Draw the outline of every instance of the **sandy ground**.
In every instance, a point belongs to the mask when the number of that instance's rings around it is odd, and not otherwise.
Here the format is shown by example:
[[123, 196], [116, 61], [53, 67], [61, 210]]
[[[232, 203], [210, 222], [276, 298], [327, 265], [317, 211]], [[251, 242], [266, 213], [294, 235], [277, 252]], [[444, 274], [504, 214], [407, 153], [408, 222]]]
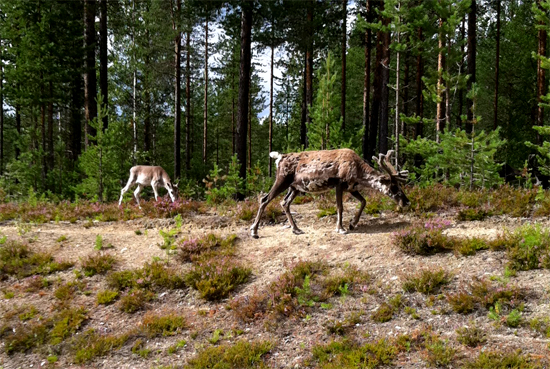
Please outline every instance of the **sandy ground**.
[[[216, 329], [223, 332], [219, 344], [235, 342], [238, 338], [251, 341], [269, 339], [276, 344], [266, 360], [273, 368], [301, 368], [304, 359], [310, 358], [313, 345], [329, 342], [338, 337], [327, 333], [326, 322], [347, 317], [354, 312], [362, 312], [361, 320], [348, 335], [361, 342], [408, 333], [429, 327], [457, 349], [459, 357], [474, 357], [481, 350], [521, 349], [526, 353], [541, 357], [550, 356], [549, 340], [530, 329], [528, 323], [513, 329], [490, 320], [483, 309], [464, 316], [452, 311], [442, 295], [462, 289], [476, 277], [503, 277], [506, 260], [504, 252], [483, 251], [467, 258], [448, 253], [431, 256], [407, 256], [392, 244], [392, 233], [420, 220], [412, 215], [388, 212], [376, 217], [363, 215], [357, 229], [345, 235], [335, 233], [335, 216], [317, 219], [317, 207], [315, 202], [291, 207], [299, 226], [306, 233], [298, 236], [283, 228], [284, 214], [276, 224], [261, 224], [257, 240], [249, 237], [250, 223], [212, 213], [185, 216], [179, 237], [196, 237], [213, 232], [222, 235], [234, 233], [239, 237], [237, 248], [238, 257], [254, 271], [251, 280], [231, 297], [244, 296], [265, 288], [294, 262], [301, 260], [324, 260], [332, 266], [354, 265], [374, 276], [372, 286], [377, 293], [361, 293], [331, 300], [332, 309], [315, 308], [308, 319], [292, 318], [279, 324], [276, 330], [268, 330], [263, 322], [247, 324], [237, 321], [227, 308], [228, 300], [213, 303], [202, 300], [195, 291], [188, 289], [160, 292], [157, 300], [149, 304], [148, 311], [175, 311], [186, 318], [190, 326], [179, 335], [148, 340], [145, 346], [153, 351], [146, 360], [131, 352], [132, 342], [109, 355], [82, 366], [72, 364], [70, 355], [62, 352], [54, 368], [154, 368], [171, 365], [179, 367], [200, 350], [211, 345], [208, 340]], [[172, 259], [159, 245], [162, 241], [159, 230], [174, 227], [173, 219], [140, 219], [126, 222], [96, 223], [87, 229], [84, 222], [24, 226], [15, 222], [0, 224], [0, 236], [5, 235], [10, 239], [26, 240], [33, 249], [53, 252], [56, 258], [74, 261], [78, 270], [80, 260], [95, 251], [94, 247], [97, 234], [102, 236], [104, 245], [112, 244], [113, 248], [106, 251], [116, 256], [119, 261], [116, 270], [140, 267], [154, 258]], [[401, 310], [389, 323], [375, 323], [369, 315], [392, 296], [402, 292], [401, 279], [404, 273], [417, 271], [422, 268], [443, 268], [453, 274], [453, 280], [434, 301], [418, 293], [403, 294], [406, 305], [416, 309], [420, 319], [415, 319]], [[73, 304], [84, 306], [88, 311], [88, 319], [81, 331], [91, 328], [103, 333], [118, 333], [138, 325], [145, 312], [130, 314], [120, 312], [116, 305], [96, 306], [95, 294], [106, 286], [104, 275], [85, 279], [89, 294], [77, 294]], [[3, 322], [8, 313], [32, 304], [46, 317], [54, 312], [55, 299], [52, 295], [56, 285], [75, 278], [74, 270], [47, 276], [53, 286], [39, 292], [25, 292], [26, 280], [9, 279], [0, 282], [1, 291], [15, 291], [15, 298], [0, 300], [0, 317]], [[550, 270], [535, 270], [520, 273], [508, 282], [530, 291], [522, 314], [526, 322], [535, 317], [550, 317]], [[512, 229], [531, 219], [494, 218], [481, 222], [458, 222], [451, 213], [440, 215], [452, 221], [452, 226], [445, 232], [458, 237], [494, 237], [505, 228]], [[50, 352], [39, 349], [26, 354], [5, 355], [3, 341], [0, 345], [0, 369], [48, 366], [46, 359]], [[474, 323], [488, 333], [488, 341], [483, 347], [467, 348], [456, 341], [456, 329]], [[400, 354], [394, 365], [400, 368], [426, 368], [423, 351]], [[167, 354], [165, 349], [181, 340], [188, 343], [174, 355]], [[350, 221], [356, 204], [346, 201], [345, 220]], [[239, 337], [233, 333], [236, 329], [244, 331]], [[550, 222], [538, 219], [545, 228]], [[63, 235], [68, 239], [62, 242], [56, 241]]]

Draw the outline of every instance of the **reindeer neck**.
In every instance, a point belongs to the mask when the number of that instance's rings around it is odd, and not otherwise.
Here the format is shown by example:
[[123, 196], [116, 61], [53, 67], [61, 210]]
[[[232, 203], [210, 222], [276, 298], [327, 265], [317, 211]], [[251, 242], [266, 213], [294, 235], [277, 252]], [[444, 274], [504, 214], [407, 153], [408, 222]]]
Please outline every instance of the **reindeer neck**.
[[388, 190], [387, 185], [383, 184], [383, 180], [387, 180], [387, 176], [386, 174], [375, 169], [366, 163], [364, 163], [363, 168], [363, 180], [366, 184], [366, 186], [377, 190], [385, 194]]

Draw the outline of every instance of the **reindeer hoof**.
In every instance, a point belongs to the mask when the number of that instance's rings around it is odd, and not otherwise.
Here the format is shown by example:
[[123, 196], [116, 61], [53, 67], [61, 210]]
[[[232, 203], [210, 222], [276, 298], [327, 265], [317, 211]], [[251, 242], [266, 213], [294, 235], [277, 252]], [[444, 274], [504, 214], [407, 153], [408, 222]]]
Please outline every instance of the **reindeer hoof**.
[[349, 230], [354, 230], [355, 228], [355, 226], [354, 225], [350, 223], [349, 228]]
[[251, 234], [251, 237], [255, 239], [258, 239], [259, 238], [258, 234]]
[[348, 232], [344, 229], [337, 229], [336, 232], [340, 234], [347, 234]]
[[305, 233], [301, 230], [297, 228], [295, 228], [294, 230], [293, 228], [293, 233], [297, 235], [300, 235]]
[[291, 228], [291, 226], [287, 224], [288, 225], [284, 225], [280, 228], [285, 229]]

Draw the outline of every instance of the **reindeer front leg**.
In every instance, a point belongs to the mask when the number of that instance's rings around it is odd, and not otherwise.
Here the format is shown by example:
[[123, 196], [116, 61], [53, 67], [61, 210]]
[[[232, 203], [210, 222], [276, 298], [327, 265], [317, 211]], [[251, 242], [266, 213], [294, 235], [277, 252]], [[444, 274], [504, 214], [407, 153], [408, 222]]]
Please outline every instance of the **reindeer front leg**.
[[291, 187], [288, 194], [285, 197], [281, 203], [280, 203], [284, 210], [290, 225], [293, 229], [293, 233], [299, 235], [299, 234], [303, 234], [304, 232], [298, 228], [291, 214], [290, 209], [290, 205], [295, 198], [297, 196], [298, 192], [297, 190]]
[[337, 227], [336, 231], [341, 234], [346, 234], [347, 232], [343, 227], [342, 223], [343, 209], [343, 190], [342, 185], [337, 185], [335, 190], [336, 194], [337, 216]]
[[350, 192], [352, 196], [353, 196], [360, 201], [360, 207], [355, 216], [353, 220], [350, 224], [349, 229], [352, 230], [356, 227], [358, 223], [364, 209], [366, 205], [366, 201], [364, 197], [357, 191]]
[[138, 205], [139, 209], [141, 209], [141, 207], [139, 201], [139, 195], [142, 186], [138, 183], [136, 190], [134, 192], [134, 197]]
[[151, 181], [151, 185], [153, 189], [155, 198], [155, 201], [158, 201], [158, 197], [159, 197], [157, 189], [158, 183], [158, 181]]

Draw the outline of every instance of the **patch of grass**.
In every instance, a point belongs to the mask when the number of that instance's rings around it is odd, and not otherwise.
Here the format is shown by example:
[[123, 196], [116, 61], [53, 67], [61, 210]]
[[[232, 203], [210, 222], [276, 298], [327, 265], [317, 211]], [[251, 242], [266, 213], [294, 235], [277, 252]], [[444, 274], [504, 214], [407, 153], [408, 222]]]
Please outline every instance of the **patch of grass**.
[[474, 237], [470, 238], [458, 239], [455, 245], [455, 251], [459, 253], [464, 256], [474, 255], [480, 250], [485, 250], [491, 248], [491, 242], [478, 238]]
[[533, 318], [529, 323], [530, 327], [537, 332], [541, 333], [543, 335], [548, 338], [550, 338], [550, 317], [546, 317], [542, 318]]
[[342, 272], [330, 275], [325, 278], [321, 279], [320, 283], [323, 287], [324, 291], [321, 298], [323, 300], [335, 295], [346, 295], [345, 291], [352, 292], [358, 286], [362, 286], [367, 284], [372, 280], [372, 276], [367, 273], [367, 272], [359, 270], [355, 265], [347, 265], [342, 268]]
[[509, 261], [508, 265], [511, 269], [518, 270], [528, 270], [542, 268], [550, 268], [550, 231], [538, 225], [525, 225], [512, 232], [505, 233], [503, 237], [503, 241], [506, 245], [506, 253]]
[[539, 360], [533, 359], [528, 356], [522, 354], [520, 350], [512, 353], [508, 352], [499, 352], [495, 351], [489, 352], [481, 352], [477, 358], [463, 362], [462, 367], [466, 369], [480, 369], [503, 368], [526, 369], [536, 369], [544, 367]]
[[175, 353], [181, 348], [186, 347], [184, 346], [188, 343], [184, 340], [180, 340], [174, 345], [168, 347], [167, 352], [167, 353], [171, 355]]
[[146, 349], [145, 346], [145, 342], [141, 339], [137, 339], [133, 345], [131, 349], [132, 353], [133, 353], [145, 359], [148, 357], [151, 351], [150, 349]]
[[60, 243], [66, 241], [68, 239], [67, 236], [64, 235], [60, 236], [60, 237], [56, 239], [56, 242]]
[[63, 303], [66, 303], [74, 298], [75, 293], [80, 290], [84, 289], [84, 284], [79, 282], [68, 282], [59, 286], [54, 292], [54, 296]]
[[111, 270], [117, 261], [113, 255], [109, 254], [93, 254], [80, 261], [81, 263], [82, 269], [85, 275], [89, 277], [98, 274], [104, 274]]
[[357, 324], [361, 322], [361, 316], [365, 313], [361, 312], [353, 312], [343, 320], [331, 320], [325, 323], [324, 325], [326, 329], [329, 334], [335, 334], [343, 336], [349, 331]]
[[184, 317], [180, 316], [173, 312], [163, 315], [152, 313], [146, 313], [142, 321], [140, 330], [149, 338], [160, 336], [169, 336], [177, 334], [181, 330], [186, 328], [187, 324]]
[[460, 221], [481, 221], [485, 219], [489, 214], [486, 210], [479, 208], [468, 208], [464, 209], [461, 209], [457, 215], [457, 219]]
[[190, 369], [219, 368], [238, 368], [242, 369], [255, 368], [268, 368], [264, 360], [264, 356], [271, 351], [273, 345], [270, 341], [250, 342], [240, 340], [233, 344], [225, 344], [207, 348], [199, 352], [196, 356], [189, 359], [186, 367]]
[[515, 328], [521, 325], [523, 321], [523, 319], [520, 311], [516, 309], [513, 309], [506, 317], [506, 324], [508, 327]]
[[424, 345], [426, 349], [425, 356], [425, 360], [428, 365], [432, 367], [449, 367], [455, 360], [456, 354], [456, 350], [448, 345], [448, 341], [442, 340], [436, 335], [427, 335]]
[[56, 261], [51, 254], [47, 253], [33, 252], [27, 245], [14, 241], [8, 241], [0, 246], [0, 280], [5, 278], [8, 274], [18, 278], [22, 278], [33, 275], [38, 274], [44, 275], [66, 270], [72, 267], [73, 263], [62, 261]]
[[154, 261], [146, 264], [140, 269], [127, 270], [112, 272], [107, 275], [107, 280], [109, 287], [118, 290], [134, 288], [152, 290], [156, 288], [175, 289], [185, 287], [185, 282], [176, 269], [169, 267], [166, 263], [159, 261]]
[[184, 239], [179, 243], [178, 250], [178, 259], [182, 262], [186, 262], [193, 261], [200, 257], [201, 255], [211, 253], [215, 251], [221, 253], [232, 254], [232, 249], [237, 239], [237, 235], [232, 234], [224, 238], [213, 233], [211, 233], [199, 238], [188, 238]]
[[33, 318], [37, 315], [38, 311], [34, 305], [29, 305], [31, 306], [26, 307], [24, 312], [20, 313], [19, 316], [18, 316], [21, 321], [25, 321], [29, 320]]
[[402, 286], [403, 290], [407, 292], [419, 292], [425, 294], [433, 294], [438, 292], [442, 286], [447, 285], [452, 279], [451, 274], [442, 269], [433, 271], [425, 269], [418, 272], [402, 276], [403, 281]]
[[145, 308], [148, 302], [152, 301], [155, 297], [154, 293], [150, 291], [139, 289], [133, 289], [126, 294], [122, 296], [119, 302], [119, 306], [120, 310], [129, 313], [134, 313]]
[[104, 356], [108, 354], [113, 350], [120, 349], [128, 340], [130, 336], [128, 333], [120, 335], [101, 335], [97, 333], [92, 329], [85, 332], [77, 338], [73, 344], [73, 349], [75, 353], [75, 357], [74, 359], [76, 363], [81, 364], [86, 363], [98, 357]]
[[440, 252], [451, 251], [454, 247], [454, 243], [450, 238], [443, 234], [443, 230], [451, 224], [446, 220], [437, 219], [430, 220], [421, 225], [412, 226], [402, 231], [397, 232], [393, 234], [393, 240], [394, 244], [407, 254], [414, 255], [428, 255]]
[[[305, 315], [305, 310], [311, 308], [303, 302], [318, 301], [321, 295], [327, 297], [322, 291], [318, 283], [318, 276], [323, 273], [328, 269], [328, 263], [317, 261], [299, 261], [293, 265], [285, 272], [276, 278], [266, 289], [261, 291], [255, 290], [251, 296], [246, 296], [232, 300], [230, 306], [233, 312], [238, 319], [247, 322], [254, 320], [263, 318], [268, 315], [272, 316], [275, 319], [282, 317], [289, 317], [295, 315]], [[309, 286], [304, 286], [307, 277]], [[297, 298], [300, 294], [300, 300]]]
[[446, 296], [447, 300], [451, 306], [454, 311], [460, 314], [467, 314], [471, 313], [474, 309], [475, 299], [471, 294], [463, 290], [462, 290], [454, 294], [447, 294]]
[[98, 305], [102, 304], [103, 305], [108, 305], [113, 303], [119, 295], [119, 292], [115, 290], [111, 290], [107, 289], [108, 290], [103, 290], [98, 292], [96, 297], [96, 301]]
[[466, 326], [456, 330], [457, 336], [457, 341], [461, 343], [466, 346], [472, 347], [476, 347], [486, 342], [487, 340], [485, 331], [477, 327], [472, 323], [470, 327]]
[[87, 318], [85, 309], [81, 308], [71, 308], [62, 310], [51, 318], [38, 322], [20, 326], [13, 330], [5, 339], [6, 349], [6, 353], [11, 354], [18, 352], [25, 352], [29, 350], [49, 343], [54, 345], [62, 342], [67, 338], [76, 332]]
[[329, 369], [375, 368], [385, 365], [386, 366], [391, 365], [399, 350], [395, 343], [385, 338], [375, 342], [367, 343], [361, 346], [351, 340], [333, 341], [325, 345], [317, 345], [313, 347], [311, 365], [316, 368]]
[[220, 258], [213, 257], [197, 261], [191, 270], [185, 276], [186, 283], [200, 293], [201, 297], [211, 301], [221, 299], [226, 297], [236, 288], [240, 285], [246, 282], [251, 274], [251, 269], [242, 266], [238, 261], [231, 257], [224, 256]]

